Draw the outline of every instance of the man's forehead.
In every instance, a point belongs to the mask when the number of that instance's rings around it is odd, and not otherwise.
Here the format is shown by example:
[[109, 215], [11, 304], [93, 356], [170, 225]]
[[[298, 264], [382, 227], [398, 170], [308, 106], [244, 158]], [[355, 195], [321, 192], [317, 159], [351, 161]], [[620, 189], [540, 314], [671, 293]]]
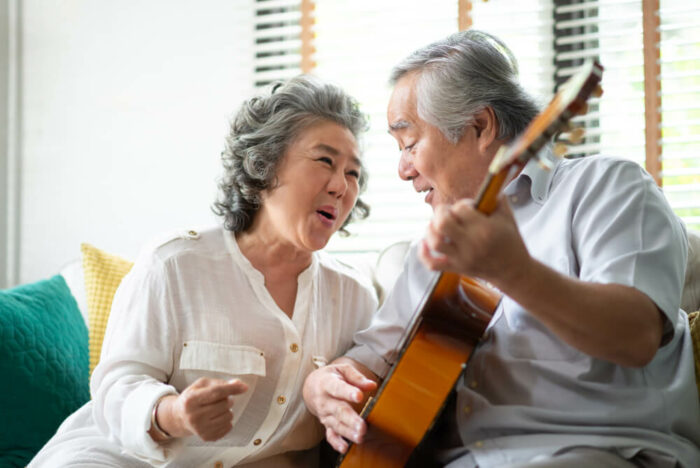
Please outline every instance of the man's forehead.
[[396, 85], [392, 93], [387, 109], [387, 113], [389, 128], [389, 133], [405, 129], [409, 129], [415, 126], [417, 118], [416, 102], [414, 89], [415, 77], [410, 74], [401, 78]]

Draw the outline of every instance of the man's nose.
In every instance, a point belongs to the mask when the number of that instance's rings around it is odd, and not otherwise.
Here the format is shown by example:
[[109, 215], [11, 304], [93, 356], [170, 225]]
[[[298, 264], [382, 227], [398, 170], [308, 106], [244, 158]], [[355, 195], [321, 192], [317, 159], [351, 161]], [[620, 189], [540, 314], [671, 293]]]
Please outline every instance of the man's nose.
[[403, 151], [400, 158], [398, 170], [400, 178], [403, 180], [411, 180], [416, 177], [417, 173], [413, 165], [412, 159], [409, 155], [407, 151]]

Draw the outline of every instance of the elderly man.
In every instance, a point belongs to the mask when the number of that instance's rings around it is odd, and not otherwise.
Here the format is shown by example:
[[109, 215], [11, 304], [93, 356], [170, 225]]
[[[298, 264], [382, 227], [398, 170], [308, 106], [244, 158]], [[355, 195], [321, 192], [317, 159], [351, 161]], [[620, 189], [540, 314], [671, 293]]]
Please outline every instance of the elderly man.
[[563, 160], [547, 173], [531, 162], [506, 187], [497, 209], [488, 217], [475, 209], [472, 202], [496, 151], [520, 133], [536, 115], [538, 108], [518, 84], [516, 59], [499, 39], [482, 32], [467, 30], [416, 51], [396, 67], [390, 80], [395, 87], [388, 106], [389, 133], [397, 140], [401, 154], [398, 174], [425, 195], [435, 214], [424, 239], [414, 244], [393, 290], [368, 329], [355, 334], [355, 345], [345, 356], [311, 373], [304, 386], [305, 403], [326, 427], [327, 442], [339, 452], [347, 451], [347, 441], [361, 443], [367, 425], [353, 408], [383, 379], [395, 357], [395, 347], [437, 269], [487, 280], [504, 294], [502, 301], [456, 388], [456, 396], [443, 414], [436, 461], [451, 467], [699, 466], [700, 414], [687, 316], [679, 307], [687, 250], [685, 230], [650, 177], [635, 163], [604, 156]]

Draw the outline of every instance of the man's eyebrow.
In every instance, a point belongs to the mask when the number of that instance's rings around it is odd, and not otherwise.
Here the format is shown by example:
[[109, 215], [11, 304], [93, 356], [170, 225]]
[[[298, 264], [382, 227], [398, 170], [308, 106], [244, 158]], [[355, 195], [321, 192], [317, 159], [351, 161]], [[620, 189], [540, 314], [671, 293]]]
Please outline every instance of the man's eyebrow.
[[388, 133], [392, 133], [394, 131], [401, 129], [407, 128], [411, 126], [410, 122], [409, 122], [405, 120], [399, 120], [389, 125]]
[[[313, 148], [324, 151], [334, 156], [337, 156], [341, 153], [337, 149], [332, 146], [323, 143], [319, 143]], [[361, 161], [358, 156], [353, 154], [351, 157], [352, 161], [358, 166], [362, 166]]]

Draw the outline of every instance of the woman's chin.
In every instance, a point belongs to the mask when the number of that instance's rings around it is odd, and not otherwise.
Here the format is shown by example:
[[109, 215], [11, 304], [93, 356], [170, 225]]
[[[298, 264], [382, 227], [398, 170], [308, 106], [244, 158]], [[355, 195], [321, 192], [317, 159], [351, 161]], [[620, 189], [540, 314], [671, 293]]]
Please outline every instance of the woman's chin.
[[321, 250], [326, 247], [326, 246], [330, 240], [331, 236], [315, 236], [309, 240], [308, 245], [312, 251], [316, 251]]

